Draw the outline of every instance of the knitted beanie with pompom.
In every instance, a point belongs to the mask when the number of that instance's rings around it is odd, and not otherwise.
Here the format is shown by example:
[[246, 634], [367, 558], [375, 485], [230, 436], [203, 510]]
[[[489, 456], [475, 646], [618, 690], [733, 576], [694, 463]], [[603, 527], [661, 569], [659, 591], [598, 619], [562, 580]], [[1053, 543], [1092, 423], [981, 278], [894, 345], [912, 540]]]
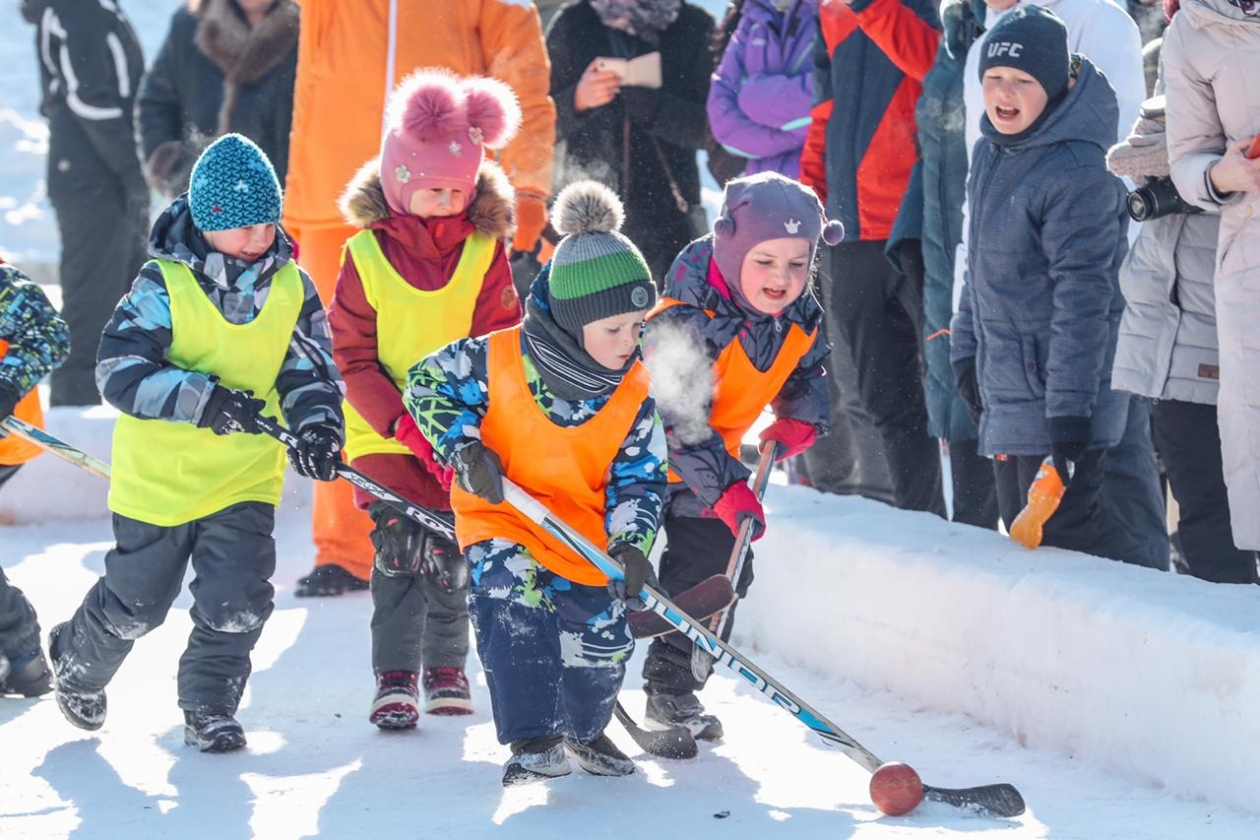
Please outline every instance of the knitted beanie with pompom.
[[391, 211], [399, 216], [409, 214], [412, 194], [421, 189], [460, 189], [470, 201], [485, 148], [500, 149], [515, 136], [521, 121], [521, 110], [512, 89], [498, 80], [482, 77], [461, 77], [441, 68], [426, 68], [415, 71], [400, 83], [390, 99], [380, 157], [381, 182]]
[[581, 181], [570, 185], [560, 192], [552, 209], [552, 225], [565, 236], [557, 245], [550, 263], [549, 290], [552, 316], [564, 330], [580, 341], [583, 327], [587, 324], [618, 315], [650, 309], [656, 302], [656, 289], [646, 263], [638, 248], [619, 231], [625, 215], [619, 197], [608, 187], [593, 181]]

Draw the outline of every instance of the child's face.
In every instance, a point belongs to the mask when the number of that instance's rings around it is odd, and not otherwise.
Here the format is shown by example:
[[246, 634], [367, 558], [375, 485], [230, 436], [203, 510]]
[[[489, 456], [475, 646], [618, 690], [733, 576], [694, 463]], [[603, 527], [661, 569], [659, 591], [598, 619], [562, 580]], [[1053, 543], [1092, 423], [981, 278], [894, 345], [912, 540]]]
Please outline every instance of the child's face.
[[203, 236], [214, 251], [252, 263], [268, 251], [276, 240], [276, 225], [268, 223], [211, 232], [203, 232]]
[[587, 353], [601, 365], [611, 370], [620, 370], [625, 366], [633, 354], [638, 344], [647, 310], [643, 310], [614, 316], [586, 324], [583, 328], [582, 344]]
[[467, 206], [467, 196], [464, 191], [458, 189], [444, 188], [438, 189], [419, 189], [412, 194], [409, 205], [410, 214], [423, 218], [452, 216], [462, 212]]
[[1048, 94], [1037, 80], [1027, 73], [1011, 67], [995, 66], [985, 72], [982, 82], [986, 112], [993, 126], [1001, 133], [1010, 135], [1023, 132], [1039, 118], [1048, 104]]
[[777, 314], [800, 297], [808, 280], [811, 249], [809, 240], [798, 237], [792, 237], [762, 241], [748, 251], [744, 258], [739, 278], [740, 288], [746, 300], [759, 311], [768, 314]]

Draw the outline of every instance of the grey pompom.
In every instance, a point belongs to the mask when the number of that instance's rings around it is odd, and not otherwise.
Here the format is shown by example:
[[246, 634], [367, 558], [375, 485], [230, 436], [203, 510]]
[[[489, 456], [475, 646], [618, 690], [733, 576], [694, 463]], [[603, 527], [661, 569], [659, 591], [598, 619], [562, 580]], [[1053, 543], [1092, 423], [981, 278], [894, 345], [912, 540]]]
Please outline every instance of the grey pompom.
[[624, 209], [621, 201], [615, 192], [603, 184], [587, 180], [573, 183], [563, 189], [556, 199], [552, 209], [552, 224], [557, 231], [564, 235], [587, 233], [604, 233], [620, 230], [624, 217]]

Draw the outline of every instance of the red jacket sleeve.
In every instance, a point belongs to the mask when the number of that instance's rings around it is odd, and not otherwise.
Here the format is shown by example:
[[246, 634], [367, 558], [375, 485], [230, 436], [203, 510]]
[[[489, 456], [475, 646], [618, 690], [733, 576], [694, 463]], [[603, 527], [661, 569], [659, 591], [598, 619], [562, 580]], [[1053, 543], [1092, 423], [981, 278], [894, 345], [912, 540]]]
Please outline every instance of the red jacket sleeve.
[[347, 251], [337, 281], [333, 297], [328, 307], [328, 319], [333, 339], [333, 356], [345, 382], [347, 400], [375, 431], [386, 437], [392, 437], [392, 426], [404, 411], [400, 391], [381, 365], [378, 355], [376, 311], [368, 302], [352, 256]]
[[495, 256], [483, 282], [475, 307], [470, 337], [479, 337], [491, 332], [515, 326], [522, 321], [522, 313], [520, 300], [516, 292], [506, 251], [501, 243], [496, 246]]
[[854, 8], [860, 28], [902, 72], [921, 83], [934, 63], [942, 31], [926, 21], [900, 0], [874, 0], [867, 5], [857, 0]]

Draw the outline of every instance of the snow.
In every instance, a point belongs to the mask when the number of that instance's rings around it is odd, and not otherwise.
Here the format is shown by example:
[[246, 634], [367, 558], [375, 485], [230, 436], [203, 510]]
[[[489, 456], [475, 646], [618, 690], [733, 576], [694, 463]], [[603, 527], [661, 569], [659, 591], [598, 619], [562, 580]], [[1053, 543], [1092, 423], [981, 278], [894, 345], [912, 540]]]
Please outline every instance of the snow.
[[[189, 631], [190, 595], [182, 593], [165, 623], [140, 640], [109, 689], [109, 719], [99, 733], [84, 733], [63, 721], [52, 698], [0, 700], [0, 737], [5, 783], [0, 789], [0, 837], [209, 837], [407, 836], [620, 837], [653, 829], [700, 840], [773, 836], [785, 838], [1052, 838], [1058, 840], [1213, 838], [1253, 840], [1260, 832], [1256, 755], [1260, 700], [1256, 588], [1218, 586], [1055, 550], [1024, 551], [1000, 536], [857, 499], [824, 496], [803, 488], [772, 486], [768, 495], [769, 533], [756, 546], [757, 583], [740, 613], [735, 645], [875, 754], [914, 765], [930, 784], [952, 788], [1007, 780], [1022, 789], [1030, 811], [1014, 821], [991, 820], [930, 802], [899, 819], [881, 816], [868, 801], [866, 773], [729, 673], [716, 674], [703, 699], [725, 722], [728, 737], [689, 763], [644, 757], [615, 723], [609, 735], [638, 762], [641, 773], [621, 781], [576, 774], [541, 786], [504, 791], [497, 780], [508, 750], [496, 743], [482, 672], [471, 662], [476, 713], [469, 718], [425, 718], [416, 733], [385, 735], [365, 722], [372, 691], [367, 594], [320, 601], [295, 599], [292, 584], [313, 562], [306, 483], [291, 477], [277, 525], [276, 610], [262, 634], [240, 716], [250, 742], [245, 753], [211, 757], [184, 746], [175, 692], [176, 665]], [[112, 541], [101, 482], [46, 455], [29, 465], [0, 494], [1, 511], [27, 522], [0, 529], [4, 572], [33, 600], [46, 628], [69, 617], [99, 573]], [[109, 411], [52, 411], [50, 430], [100, 456], [108, 454]], [[621, 698], [632, 714], [642, 716], [639, 649]], [[33, 498], [54, 495], [66, 519], [32, 523]]]

